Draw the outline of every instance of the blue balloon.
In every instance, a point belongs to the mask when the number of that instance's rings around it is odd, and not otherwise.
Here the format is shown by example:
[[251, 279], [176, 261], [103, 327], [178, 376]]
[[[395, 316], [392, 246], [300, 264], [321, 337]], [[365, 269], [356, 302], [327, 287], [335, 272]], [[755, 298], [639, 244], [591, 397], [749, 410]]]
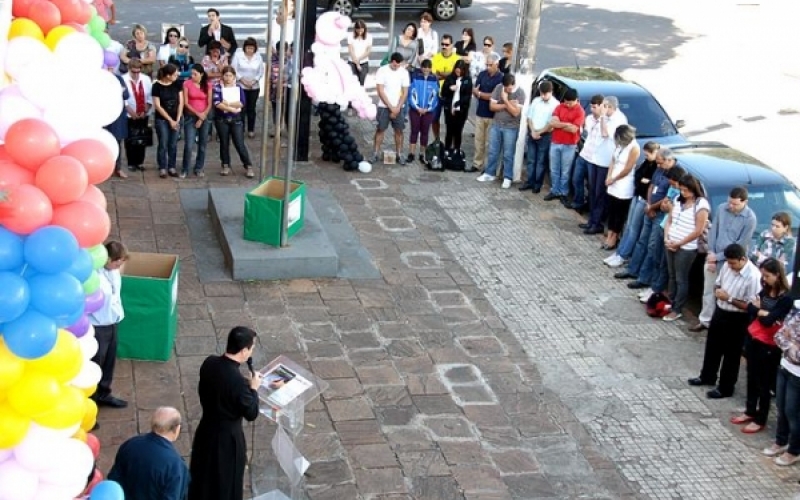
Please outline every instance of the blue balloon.
[[124, 500], [124, 492], [119, 484], [113, 481], [105, 480], [97, 484], [92, 490], [90, 494], [90, 500]]
[[48, 317], [55, 320], [59, 318], [65, 319], [73, 315], [76, 310], [84, 306], [84, 293], [81, 283], [73, 276], [62, 272], [54, 274], [38, 274], [28, 280], [31, 293], [31, 299], [30, 306], [34, 309]]
[[6, 271], [13, 270], [20, 267], [24, 264], [24, 239], [20, 236], [0, 226], [0, 271]]
[[51, 319], [36, 311], [29, 309], [15, 320], [7, 323], [3, 327], [3, 338], [9, 350], [18, 357], [31, 360], [39, 358], [49, 353], [55, 345], [57, 338], [57, 330], [55, 322]]
[[85, 249], [81, 249], [78, 254], [77, 258], [72, 263], [66, 272], [74, 276], [82, 283], [88, 280], [93, 270], [93, 262], [90, 253]]
[[74, 310], [71, 314], [67, 315], [63, 315], [53, 318], [55, 321], [58, 328], [66, 328], [76, 323], [85, 313], [85, 304], [82, 304], [78, 309]]
[[30, 292], [27, 281], [17, 274], [9, 272], [0, 272], [0, 323], [11, 321], [19, 317], [27, 310], [30, 300]]
[[34, 231], [24, 242], [24, 257], [29, 266], [40, 272], [49, 274], [62, 272], [67, 270], [78, 256], [80, 248], [76, 239], [70, 231], [60, 226], [46, 226]]

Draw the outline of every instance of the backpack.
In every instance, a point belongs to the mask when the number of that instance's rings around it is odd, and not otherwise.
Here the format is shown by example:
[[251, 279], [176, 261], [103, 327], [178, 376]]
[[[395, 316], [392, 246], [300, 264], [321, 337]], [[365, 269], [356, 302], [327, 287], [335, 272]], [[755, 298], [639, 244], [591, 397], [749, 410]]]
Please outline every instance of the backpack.
[[655, 292], [650, 297], [645, 305], [648, 316], [655, 318], [662, 318], [671, 312], [671, 302], [667, 295], [662, 292]]
[[424, 155], [426, 166], [432, 170], [443, 170], [443, 165], [442, 165], [444, 153], [444, 148], [443, 143], [437, 139], [435, 141], [426, 147]]
[[459, 149], [457, 150], [448, 150], [444, 152], [442, 163], [444, 169], [454, 171], [464, 171], [466, 164], [465, 156], [464, 152]]

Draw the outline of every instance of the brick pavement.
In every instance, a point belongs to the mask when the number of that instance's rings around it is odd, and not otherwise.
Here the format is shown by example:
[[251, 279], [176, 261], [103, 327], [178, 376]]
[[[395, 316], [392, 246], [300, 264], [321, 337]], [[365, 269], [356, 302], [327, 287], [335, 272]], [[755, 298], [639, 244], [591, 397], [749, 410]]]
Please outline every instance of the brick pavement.
[[[794, 488], [792, 471], [778, 471], [756, 452], [771, 436], [739, 437], [725, 423], [734, 402], [711, 405], [682, 382], [698, 368], [702, 346], [675, 327], [646, 319], [628, 292], [602, 268], [599, 244], [578, 233], [576, 215], [532, 196], [475, 183], [473, 174], [429, 173], [416, 164], [406, 167], [377, 166], [371, 175], [345, 173], [340, 167], [318, 162], [298, 165], [296, 178], [332, 191], [383, 276], [377, 280], [300, 280], [268, 283], [200, 282], [177, 189], [249, 183], [238, 169], [230, 179], [217, 176], [216, 145], [210, 147], [206, 180], [159, 180], [152, 166], [142, 174], [104, 184], [115, 233], [133, 250], [178, 253], [182, 259], [179, 293], [180, 327], [173, 359], [163, 364], [123, 361], [118, 364], [115, 391], [132, 402], [127, 410], [101, 410], [99, 435], [104, 445], [101, 468], [107, 471], [117, 446], [130, 435], [147, 430], [149, 411], [165, 403], [181, 409], [188, 422], [177, 446], [188, 457], [191, 434], [201, 415], [196, 390], [198, 367], [207, 354], [222, 350], [227, 330], [238, 324], [256, 327], [261, 337], [258, 365], [280, 353], [290, 356], [330, 383], [330, 389], [308, 411], [300, 448], [312, 462], [306, 487], [309, 499], [739, 498], [786, 498]], [[271, 426], [262, 418], [255, 427], [253, 481], [260, 487], [269, 473]], [[372, 125], [351, 120], [363, 154], [372, 137]], [[464, 143], [471, 149], [470, 125]]]

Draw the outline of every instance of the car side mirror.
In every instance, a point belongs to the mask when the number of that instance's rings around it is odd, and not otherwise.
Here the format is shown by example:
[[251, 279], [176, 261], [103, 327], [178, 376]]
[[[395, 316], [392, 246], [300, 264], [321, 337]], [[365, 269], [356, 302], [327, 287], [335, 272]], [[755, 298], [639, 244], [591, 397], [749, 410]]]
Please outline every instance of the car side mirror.
[[677, 120], [675, 123], [676, 128], [680, 129], [684, 127], [685, 125], [685, 121], [683, 120]]

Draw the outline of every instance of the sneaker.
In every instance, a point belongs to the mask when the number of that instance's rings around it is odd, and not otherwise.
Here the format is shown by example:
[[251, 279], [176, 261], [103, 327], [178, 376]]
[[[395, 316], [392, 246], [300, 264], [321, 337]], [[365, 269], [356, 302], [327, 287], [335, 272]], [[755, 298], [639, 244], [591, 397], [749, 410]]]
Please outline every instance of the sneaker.
[[179, 176], [180, 179], [185, 179], [187, 177], [187, 173], [185, 172], [181, 172]]
[[480, 175], [477, 179], [478, 182], [490, 182], [495, 180], [495, 177], [491, 175], [487, 174], [483, 173], [485, 174]]
[[398, 153], [396, 157], [397, 164], [402, 166], [406, 165], [406, 158], [401, 155], [403, 154]]
[[793, 455], [787, 451], [774, 459], [775, 464], [781, 466], [790, 466], [800, 461], [800, 456]]
[[662, 317], [662, 320], [666, 322], [673, 322], [681, 318], [683, 314], [679, 313], [671, 312], [670, 313]]
[[608, 266], [612, 268], [621, 267], [625, 262], [625, 260], [617, 254], [616, 253], [609, 257], [609, 258], [604, 260], [604, 261]]
[[255, 174], [253, 168], [248, 166], [247, 168], [246, 166], [246, 174], [245, 174], [247, 178], [254, 178], [255, 176]]
[[375, 163], [379, 163], [379, 157], [378, 153], [374, 153], [370, 159], [370, 163], [377, 164]]
[[424, 154], [420, 154], [418, 158], [420, 163], [425, 164], [426, 162]]
[[[617, 253], [615, 252], [607, 257], [602, 261], [606, 264], [607, 264], [614, 259], [617, 255]], [[590, 227], [588, 223], [584, 224], [579, 224], [579, 228], [584, 229], [586, 229]]]
[[413, 154], [411, 153], [410, 152], [407, 156], [406, 161], [408, 163], [413, 163], [415, 159]]
[[512, 184], [512, 180], [510, 179], [504, 179], [501, 188], [504, 189], [508, 189], [510, 188]]
[[762, 450], [762, 455], [769, 457], [775, 457], [781, 455], [788, 449], [788, 445], [781, 446], [774, 444], [769, 447]]
[[195, 176], [197, 176], [199, 178], [204, 178], [205, 176], [205, 174], [203, 170], [198, 170], [200, 171], [195, 171]]
[[648, 289], [638, 296], [640, 302], [644, 304], [646, 304], [647, 303], [654, 292], [650, 289]]

